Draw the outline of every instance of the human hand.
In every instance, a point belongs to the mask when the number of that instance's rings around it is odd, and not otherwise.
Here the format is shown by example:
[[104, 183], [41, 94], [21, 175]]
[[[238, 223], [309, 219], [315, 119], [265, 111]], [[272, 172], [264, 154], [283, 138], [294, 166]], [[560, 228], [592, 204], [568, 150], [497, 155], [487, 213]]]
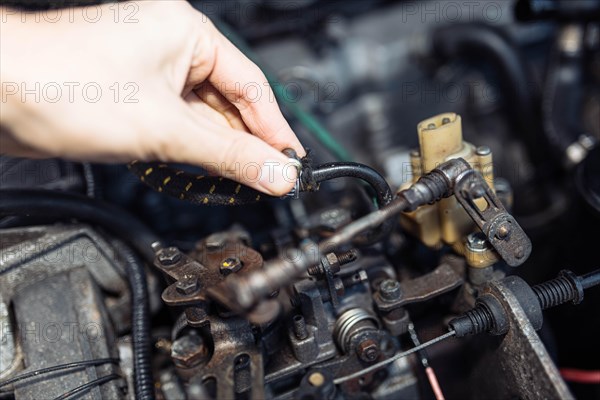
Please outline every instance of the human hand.
[[[281, 113], [263, 73], [222, 35], [207, 18], [183, 1], [148, 1], [131, 3], [136, 14], [128, 20], [121, 16], [118, 21], [112, 4], [99, 6], [85, 15], [85, 8], [72, 9], [57, 19], [35, 18], [35, 14], [1, 8], [2, 22], [0, 69], [2, 89], [0, 152], [21, 156], [54, 157], [101, 162], [128, 162], [134, 160], [172, 162], [200, 165], [216, 173], [272, 195], [282, 195], [290, 191], [296, 178], [295, 168], [288, 168], [288, 159], [280, 151], [292, 147], [301, 157], [306, 153]], [[96, 16], [90, 23], [89, 15]]]

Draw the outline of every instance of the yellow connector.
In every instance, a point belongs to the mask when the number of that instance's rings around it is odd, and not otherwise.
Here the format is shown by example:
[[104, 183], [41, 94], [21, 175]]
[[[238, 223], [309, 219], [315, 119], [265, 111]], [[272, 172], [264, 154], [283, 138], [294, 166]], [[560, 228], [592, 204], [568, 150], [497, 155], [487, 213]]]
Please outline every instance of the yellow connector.
[[[481, 172], [489, 186], [494, 190], [494, 179], [492, 163], [492, 154], [489, 148], [484, 146], [478, 148], [467, 142], [463, 141], [461, 117], [454, 113], [444, 113], [425, 120], [418, 124], [417, 128], [419, 139], [419, 149], [411, 152], [410, 159], [413, 172], [412, 183], [416, 182], [422, 174], [430, 171], [446, 161], [456, 158], [462, 158], [469, 162], [473, 168]], [[444, 244], [450, 245], [455, 251], [466, 256], [469, 261], [469, 251], [465, 245], [467, 236], [478, 229], [471, 219], [453, 196], [434, 204], [422, 206], [413, 212], [403, 214], [401, 221], [403, 227], [416, 236], [426, 245], [433, 248], [439, 248]], [[487, 267], [479, 259], [473, 267]], [[408, 182], [401, 190], [409, 186], [412, 182]], [[485, 207], [485, 201], [478, 206]]]

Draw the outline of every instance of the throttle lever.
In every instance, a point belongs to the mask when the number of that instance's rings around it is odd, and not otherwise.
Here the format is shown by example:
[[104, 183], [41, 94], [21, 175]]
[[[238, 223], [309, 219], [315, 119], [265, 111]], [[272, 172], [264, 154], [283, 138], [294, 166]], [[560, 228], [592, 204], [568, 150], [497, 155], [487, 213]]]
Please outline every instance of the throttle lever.
[[[455, 197], [469, 215], [486, 236], [489, 242], [508, 265], [515, 267], [520, 265], [528, 259], [532, 249], [531, 241], [517, 222], [506, 210], [494, 192], [487, 184], [481, 173], [473, 169], [469, 169], [461, 174], [456, 178], [454, 192]], [[479, 199], [484, 199], [487, 204], [481, 209], [475, 202]]]

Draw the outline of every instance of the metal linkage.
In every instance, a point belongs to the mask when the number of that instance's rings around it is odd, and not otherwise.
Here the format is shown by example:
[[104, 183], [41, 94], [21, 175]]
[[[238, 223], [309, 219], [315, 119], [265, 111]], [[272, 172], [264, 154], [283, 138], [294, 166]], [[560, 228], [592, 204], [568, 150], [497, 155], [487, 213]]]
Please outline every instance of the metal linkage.
[[470, 165], [464, 160], [460, 158], [445, 162], [429, 173], [424, 175], [411, 187], [399, 193], [388, 205], [357, 220], [344, 227], [325, 241], [319, 243], [316, 252], [313, 246], [308, 252], [303, 249], [297, 249], [292, 255], [285, 258], [279, 258], [265, 264], [264, 268], [253, 273], [241, 276], [233, 275], [217, 286], [208, 289], [209, 296], [236, 312], [242, 312], [250, 310], [259, 300], [265, 298], [283, 286], [290, 284], [299, 276], [307, 271], [310, 266], [320, 263], [322, 255], [330, 253], [340, 246], [349, 242], [357, 235], [367, 230], [378, 226], [404, 211], [412, 211], [422, 205], [438, 201], [453, 194], [455, 181], [461, 173], [470, 170]]

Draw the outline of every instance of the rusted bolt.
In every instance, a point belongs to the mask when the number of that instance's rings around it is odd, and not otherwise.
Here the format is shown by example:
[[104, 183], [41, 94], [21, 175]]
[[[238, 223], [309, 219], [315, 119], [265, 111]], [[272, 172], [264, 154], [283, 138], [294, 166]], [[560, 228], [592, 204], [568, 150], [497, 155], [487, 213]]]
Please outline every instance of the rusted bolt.
[[176, 339], [171, 346], [171, 356], [176, 365], [180, 367], [189, 368], [196, 366], [208, 358], [208, 350], [204, 344], [201, 336], [194, 334], [189, 334]]
[[399, 299], [401, 294], [401, 290], [399, 282], [396, 280], [390, 279], [386, 279], [380, 283], [379, 289], [381, 297], [385, 300], [391, 301]]
[[197, 291], [199, 287], [198, 282], [198, 278], [193, 275], [184, 275], [176, 284], [176, 291], [181, 294], [186, 295], [190, 295]]
[[305, 340], [308, 336], [308, 331], [306, 325], [305, 318], [301, 315], [298, 314], [293, 317], [293, 328], [295, 336], [300, 340]]
[[157, 258], [160, 263], [165, 266], [171, 266], [176, 264], [180, 261], [182, 257], [181, 253], [178, 248], [174, 247], [170, 247], [159, 250]]
[[379, 357], [380, 351], [378, 344], [372, 339], [366, 339], [359, 344], [357, 348], [357, 354], [362, 361], [369, 362], [373, 362]]
[[318, 372], [312, 372], [308, 378], [308, 382], [314, 387], [318, 387], [322, 386], [325, 382], [325, 378], [322, 373]]
[[502, 240], [506, 238], [507, 238], [510, 233], [510, 227], [508, 223], [502, 223], [498, 228], [496, 232], [496, 236], [500, 239]]
[[235, 257], [231, 257], [223, 260], [220, 265], [220, 272], [225, 276], [238, 271], [242, 268], [243, 264], [241, 260], [239, 258]]

